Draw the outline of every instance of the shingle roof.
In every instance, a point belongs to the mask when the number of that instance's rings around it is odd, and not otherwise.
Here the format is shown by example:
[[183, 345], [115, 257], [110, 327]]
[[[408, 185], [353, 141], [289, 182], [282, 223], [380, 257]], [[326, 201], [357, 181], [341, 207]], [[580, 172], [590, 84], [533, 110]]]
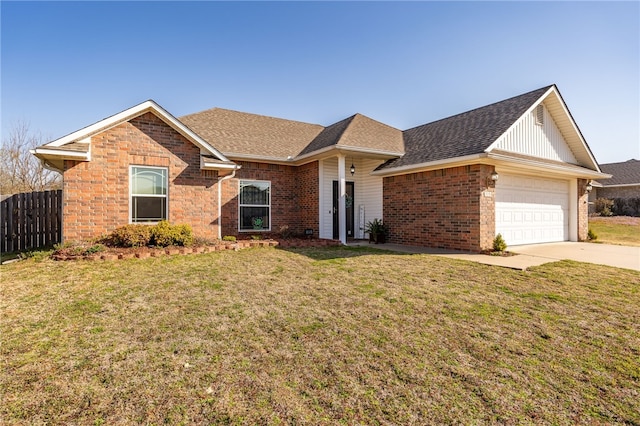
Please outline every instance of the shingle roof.
[[179, 118], [183, 123], [226, 155], [237, 154], [284, 158], [297, 155], [323, 130], [323, 126], [247, 113], [218, 108], [214, 108]]
[[201, 112], [179, 118], [183, 123], [226, 155], [237, 154], [241, 155], [280, 158], [294, 157], [311, 153], [330, 146], [343, 147], [353, 147], [402, 154], [403, 148], [402, 131], [359, 114], [357, 114], [326, 127], [318, 125], [216, 108]]
[[356, 147], [365, 149], [399, 153], [404, 153], [404, 143], [401, 131], [395, 128], [372, 119], [361, 114], [355, 114], [353, 118], [344, 132], [337, 145], [342, 146]]
[[399, 158], [390, 160], [382, 165], [378, 169], [406, 166], [482, 153], [535, 103], [542, 96], [553, 86], [548, 86], [524, 94], [453, 116], [403, 131], [405, 150], [405, 155]]
[[602, 172], [614, 175], [609, 179], [603, 179], [598, 181], [604, 186], [631, 184], [636, 184], [640, 185], [640, 160], [632, 159], [624, 162], [601, 164], [600, 165]]
[[347, 128], [356, 116], [354, 115], [331, 125], [323, 129], [300, 153], [302, 155], [306, 154], [337, 144]]

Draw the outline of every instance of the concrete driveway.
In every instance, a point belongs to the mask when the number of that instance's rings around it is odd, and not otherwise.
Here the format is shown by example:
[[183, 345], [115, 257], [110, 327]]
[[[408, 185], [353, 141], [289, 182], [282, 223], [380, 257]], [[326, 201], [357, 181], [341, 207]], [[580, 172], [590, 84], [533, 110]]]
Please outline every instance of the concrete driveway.
[[571, 242], [548, 243], [508, 247], [508, 250], [519, 255], [506, 257], [431, 248], [408, 246], [393, 244], [383, 244], [372, 246], [365, 242], [350, 244], [355, 246], [359, 245], [406, 253], [420, 253], [470, 261], [490, 265], [500, 266], [514, 269], [525, 270], [530, 267], [561, 260], [570, 260], [612, 266], [640, 271], [640, 247], [634, 247], [591, 243]]
[[517, 246], [508, 249], [520, 255], [515, 257], [523, 257], [539, 264], [560, 260], [571, 260], [617, 267], [636, 270], [640, 271], [640, 247], [623, 246], [591, 243], [575, 242], [561, 242], [557, 243], [551, 243]]

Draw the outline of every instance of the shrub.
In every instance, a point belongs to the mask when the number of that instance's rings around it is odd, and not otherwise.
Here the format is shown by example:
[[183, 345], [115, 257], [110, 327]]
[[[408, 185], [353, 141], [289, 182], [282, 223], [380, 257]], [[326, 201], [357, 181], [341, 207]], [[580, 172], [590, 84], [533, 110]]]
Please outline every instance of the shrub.
[[595, 206], [595, 212], [602, 216], [612, 216], [613, 214], [612, 209], [614, 204], [613, 200], [608, 199], [604, 198], [597, 198], [594, 204]]
[[588, 236], [587, 234], [588, 240], [597, 240], [598, 237], [596, 233], [591, 229], [588, 230]]
[[155, 245], [163, 247], [170, 246], [190, 246], [193, 242], [193, 234], [190, 225], [184, 224], [171, 225], [166, 221], [162, 221], [151, 228], [151, 242]]
[[613, 207], [611, 210], [614, 215], [623, 216], [640, 216], [640, 198], [614, 198], [613, 201]]
[[287, 239], [292, 238], [294, 235], [293, 231], [292, 231], [288, 225], [284, 225], [280, 227], [279, 232], [282, 238]]
[[120, 227], [114, 230], [107, 239], [111, 245], [119, 247], [140, 247], [149, 245], [151, 241], [151, 225], [132, 224]]
[[494, 251], [501, 252], [505, 251], [507, 247], [507, 245], [505, 241], [500, 233], [498, 233], [494, 239], [493, 242], [493, 247]]
[[231, 236], [227, 235], [228, 236], [224, 236], [222, 240], [224, 241], [231, 242], [236, 242], [236, 238], [235, 236]]

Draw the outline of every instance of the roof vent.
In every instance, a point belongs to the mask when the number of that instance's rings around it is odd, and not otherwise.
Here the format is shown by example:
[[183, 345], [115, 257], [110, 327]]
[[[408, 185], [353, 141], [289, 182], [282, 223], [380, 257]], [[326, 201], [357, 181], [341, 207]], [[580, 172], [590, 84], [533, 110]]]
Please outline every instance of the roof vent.
[[536, 123], [538, 125], [543, 125], [544, 123], [544, 106], [541, 104], [536, 107], [535, 111]]

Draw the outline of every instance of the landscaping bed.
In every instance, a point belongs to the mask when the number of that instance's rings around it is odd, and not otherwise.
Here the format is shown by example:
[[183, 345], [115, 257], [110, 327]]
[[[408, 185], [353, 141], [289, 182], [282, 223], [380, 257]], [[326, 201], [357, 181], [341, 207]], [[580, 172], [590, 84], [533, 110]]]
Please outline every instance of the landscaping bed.
[[166, 247], [158, 247], [150, 246], [125, 248], [121, 247], [110, 247], [105, 245], [88, 242], [82, 242], [70, 244], [57, 249], [50, 255], [52, 259], [58, 261], [81, 260], [110, 260], [158, 257], [174, 255], [197, 254], [228, 250], [238, 250], [247, 248], [264, 247], [297, 248], [328, 247], [342, 245], [336, 240], [290, 238], [282, 239], [218, 241], [206, 244], [197, 244], [185, 247], [174, 246]]

